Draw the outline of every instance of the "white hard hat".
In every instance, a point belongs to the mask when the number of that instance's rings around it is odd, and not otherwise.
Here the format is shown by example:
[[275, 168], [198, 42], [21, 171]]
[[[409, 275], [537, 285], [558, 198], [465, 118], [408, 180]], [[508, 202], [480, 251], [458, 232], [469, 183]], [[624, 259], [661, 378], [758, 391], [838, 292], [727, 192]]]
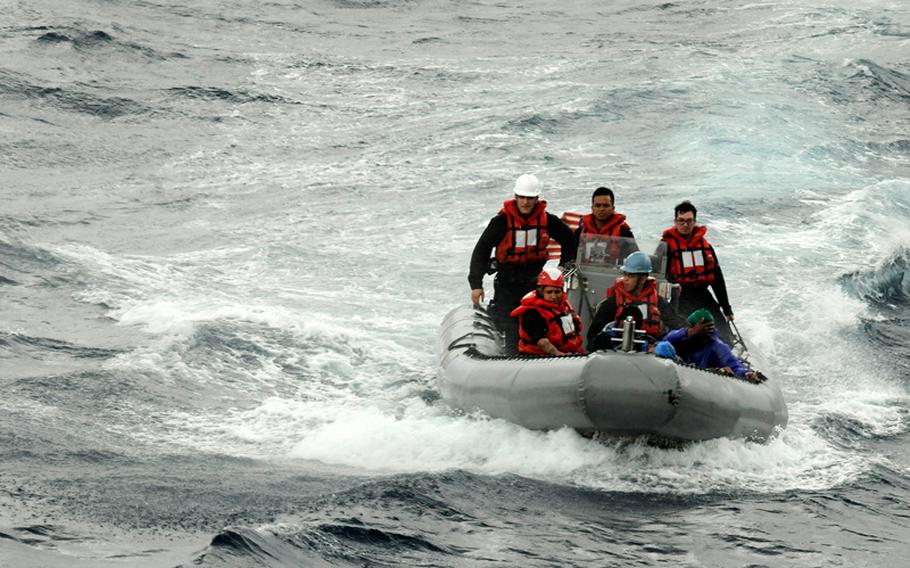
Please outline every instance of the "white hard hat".
[[529, 174], [523, 174], [516, 180], [513, 191], [515, 195], [526, 197], [540, 197], [542, 184], [535, 175]]

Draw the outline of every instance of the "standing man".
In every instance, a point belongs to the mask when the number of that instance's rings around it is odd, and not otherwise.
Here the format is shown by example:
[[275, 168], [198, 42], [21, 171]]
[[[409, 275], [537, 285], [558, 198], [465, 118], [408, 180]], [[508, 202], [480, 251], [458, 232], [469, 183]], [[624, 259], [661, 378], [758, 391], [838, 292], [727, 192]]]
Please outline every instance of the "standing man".
[[613, 191], [609, 188], [602, 186], [596, 189], [592, 196], [592, 204], [591, 213], [583, 216], [576, 231], [576, 238], [580, 244], [583, 235], [598, 235], [604, 237], [622, 237], [610, 243], [609, 252], [612, 262], [618, 263], [630, 253], [638, 250], [637, 246], [634, 241], [634, 235], [630, 227], [626, 222], [626, 216], [615, 211], [615, 197]]
[[707, 227], [696, 225], [697, 208], [690, 202], [684, 201], [675, 207], [675, 225], [662, 233], [661, 246], [666, 246], [667, 260], [667, 280], [681, 285], [681, 292], [679, 300], [679, 313], [688, 313], [702, 307], [706, 308], [711, 312], [721, 339], [728, 343], [734, 343], [734, 337], [728, 321], [733, 321], [734, 313], [730, 304], [723, 274], [713, 248], [705, 238]]
[[472, 254], [468, 278], [471, 289], [471, 300], [476, 306], [484, 299], [483, 276], [490, 268], [490, 253], [495, 247], [495, 264], [494, 297], [489, 305], [500, 329], [506, 332], [506, 353], [511, 355], [517, 353], [518, 335], [517, 320], [509, 315], [519, 304], [523, 296], [536, 288], [536, 280], [548, 258], [547, 245], [552, 237], [561, 245], [561, 266], [573, 260], [577, 246], [574, 235], [567, 225], [556, 216], [546, 212], [546, 201], [540, 200], [541, 184], [536, 175], [524, 174], [517, 179], [513, 187], [514, 198], [505, 201], [502, 208], [496, 216], [492, 218], [476, 244]]

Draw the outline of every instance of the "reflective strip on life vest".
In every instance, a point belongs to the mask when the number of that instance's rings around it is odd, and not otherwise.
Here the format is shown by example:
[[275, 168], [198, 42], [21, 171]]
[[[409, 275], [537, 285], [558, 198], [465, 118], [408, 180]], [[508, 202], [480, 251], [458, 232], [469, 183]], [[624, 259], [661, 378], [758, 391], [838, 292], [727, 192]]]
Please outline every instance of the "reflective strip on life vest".
[[568, 313], [559, 318], [563, 332], [568, 335], [576, 332], [575, 324], [574, 319], [571, 313]]
[[704, 255], [702, 250], [696, 250], [688, 251], [689, 250], [680, 252], [684, 268], [701, 267], [705, 265]]
[[519, 230], [515, 232], [515, 248], [519, 248], [532, 247], [537, 245], [538, 237], [538, 231], [535, 227], [534, 229], [524, 230]]

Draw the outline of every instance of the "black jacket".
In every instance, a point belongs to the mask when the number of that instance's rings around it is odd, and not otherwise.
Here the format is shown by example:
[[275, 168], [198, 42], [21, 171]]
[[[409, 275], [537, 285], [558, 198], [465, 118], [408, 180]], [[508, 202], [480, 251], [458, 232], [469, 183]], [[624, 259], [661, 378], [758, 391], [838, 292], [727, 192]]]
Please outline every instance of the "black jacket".
[[[482, 288], [482, 279], [490, 264], [491, 251], [505, 238], [508, 226], [505, 214], [499, 214], [492, 218], [474, 248], [471, 259], [468, 279], [471, 289]], [[564, 265], [576, 258], [577, 242], [571, 229], [563, 221], [553, 214], [547, 213], [547, 233], [561, 245], [561, 255], [560, 264]], [[499, 277], [506, 279], [523, 279], [536, 276], [543, 268], [545, 261], [520, 266], [508, 265], [500, 265], [498, 269]]]

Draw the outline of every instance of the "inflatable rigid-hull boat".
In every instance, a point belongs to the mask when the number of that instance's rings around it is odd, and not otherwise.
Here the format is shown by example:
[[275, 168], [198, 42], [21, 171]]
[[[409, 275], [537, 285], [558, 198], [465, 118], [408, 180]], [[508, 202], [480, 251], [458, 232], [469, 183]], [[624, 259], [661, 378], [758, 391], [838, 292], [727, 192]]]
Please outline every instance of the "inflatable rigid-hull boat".
[[695, 441], [724, 437], [766, 441], [775, 430], [786, 426], [788, 415], [782, 393], [776, 381], [762, 374], [763, 382], [755, 383], [646, 353], [633, 351], [600, 351], [585, 355], [558, 357], [503, 357], [502, 337], [493, 320], [482, 307], [463, 306], [453, 309], [444, 319], [439, 333], [438, 360], [439, 384], [442, 397], [452, 407], [468, 411], [479, 409], [492, 417], [506, 420], [531, 429], [544, 430], [571, 427], [584, 434], [604, 433], [623, 436], [641, 436], [670, 441]]

